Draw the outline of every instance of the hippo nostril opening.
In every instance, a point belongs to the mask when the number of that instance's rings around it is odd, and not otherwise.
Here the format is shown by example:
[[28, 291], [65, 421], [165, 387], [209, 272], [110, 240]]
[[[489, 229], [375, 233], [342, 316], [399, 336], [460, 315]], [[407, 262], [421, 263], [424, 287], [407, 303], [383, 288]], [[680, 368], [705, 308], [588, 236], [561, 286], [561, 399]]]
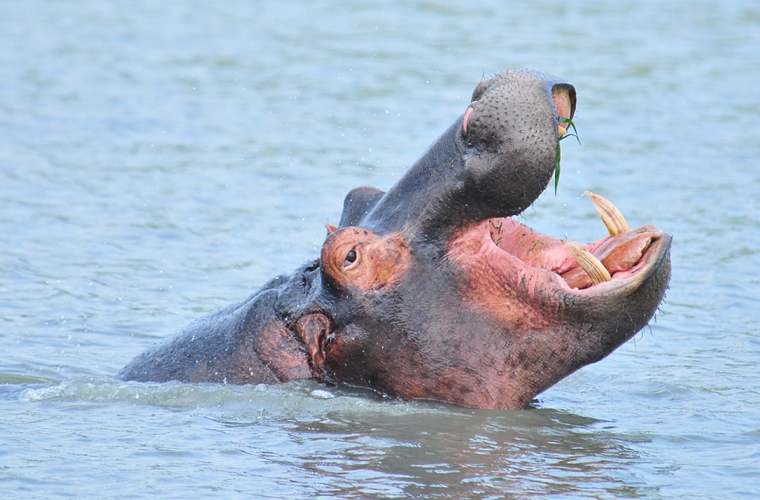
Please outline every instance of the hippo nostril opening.
[[565, 83], [557, 83], [552, 88], [552, 95], [557, 116], [562, 118], [569, 119], [573, 119], [576, 106], [576, 93], [575, 89], [572, 85]]
[[568, 125], [572, 125], [572, 117], [574, 113], [574, 91], [571, 96], [572, 87], [562, 84], [555, 84], [552, 89], [552, 96], [556, 114], [558, 121], [558, 138], [563, 139], [568, 133]]
[[566, 120], [571, 118], [571, 105], [570, 101], [569, 96], [566, 91], [562, 91], [553, 93], [553, 100], [555, 107], [556, 112], [558, 119], [564, 119]]

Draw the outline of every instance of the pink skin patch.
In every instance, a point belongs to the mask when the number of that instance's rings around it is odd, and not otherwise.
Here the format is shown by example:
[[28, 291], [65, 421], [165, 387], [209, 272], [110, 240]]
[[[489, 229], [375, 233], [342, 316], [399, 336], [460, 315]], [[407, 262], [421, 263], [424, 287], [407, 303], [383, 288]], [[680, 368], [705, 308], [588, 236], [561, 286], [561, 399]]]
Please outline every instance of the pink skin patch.
[[[491, 238], [499, 248], [521, 260], [532, 267], [549, 270], [558, 274], [562, 274], [579, 265], [570, 252], [565, 241], [538, 233], [510, 218], [493, 218], [488, 221]], [[583, 248], [593, 252], [593, 245], [582, 245]]]
[[567, 91], [563, 90], [555, 93], [553, 93], [553, 100], [558, 117], [570, 119], [571, 109], [572, 105]]
[[469, 120], [470, 117], [473, 111], [473, 107], [469, 107], [466, 111], [464, 116], [462, 128], [463, 128], [463, 133], [467, 133], [467, 127]]

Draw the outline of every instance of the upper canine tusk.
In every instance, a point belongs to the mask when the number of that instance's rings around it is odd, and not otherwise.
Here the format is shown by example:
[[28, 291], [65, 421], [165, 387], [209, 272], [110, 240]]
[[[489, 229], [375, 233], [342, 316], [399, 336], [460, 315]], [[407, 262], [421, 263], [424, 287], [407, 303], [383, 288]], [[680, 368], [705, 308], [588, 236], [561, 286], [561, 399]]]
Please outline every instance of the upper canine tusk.
[[589, 276], [593, 284], [594, 285], [611, 280], [611, 276], [609, 272], [604, 266], [599, 259], [576, 243], [572, 242], [566, 242], [573, 256], [578, 263]]
[[608, 200], [599, 195], [585, 190], [585, 194], [589, 197], [597, 212], [607, 228], [609, 233], [613, 237], [630, 229], [628, 224], [621, 212]]

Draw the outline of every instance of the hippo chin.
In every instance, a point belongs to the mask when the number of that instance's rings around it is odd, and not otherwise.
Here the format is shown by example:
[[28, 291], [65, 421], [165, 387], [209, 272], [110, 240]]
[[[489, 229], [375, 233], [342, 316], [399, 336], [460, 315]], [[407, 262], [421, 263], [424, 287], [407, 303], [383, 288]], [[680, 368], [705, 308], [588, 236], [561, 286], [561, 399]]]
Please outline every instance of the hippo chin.
[[465, 112], [387, 193], [371, 187], [356, 188], [347, 195], [339, 227], [330, 226], [319, 258], [287, 276], [274, 279], [244, 301], [198, 319], [174, 337], [135, 358], [120, 374], [121, 379], [140, 381], [224, 382], [238, 384], [274, 383], [307, 378], [365, 388], [400, 398], [436, 400], [475, 408], [520, 409], [535, 396], [584, 365], [603, 359], [647, 324], [663, 298], [670, 276], [670, 236], [650, 225], [632, 231], [615, 207], [604, 199], [589, 193], [611, 234], [595, 243], [581, 245], [538, 234], [510, 218], [523, 212], [546, 187], [554, 173], [563, 121], [574, 116], [576, 97], [574, 86], [553, 76], [527, 70], [506, 71], [478, 85]]

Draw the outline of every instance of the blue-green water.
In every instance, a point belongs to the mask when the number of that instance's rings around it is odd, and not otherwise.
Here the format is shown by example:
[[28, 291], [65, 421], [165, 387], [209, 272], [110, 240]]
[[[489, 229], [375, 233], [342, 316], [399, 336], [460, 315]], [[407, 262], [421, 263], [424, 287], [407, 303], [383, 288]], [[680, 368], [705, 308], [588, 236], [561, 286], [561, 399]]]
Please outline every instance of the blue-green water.
[[[760, 77], [760, 7], [751, 1], [629, 2], [486, 2], [475, 8], [461, 2], [283, 2], [6, 2], [0, 5], [0, 433], [0, 495], [4, 498], [527, 498], [757, 498], [760, 494], [760, 153], [757, 88]], [[672, 284], [655, 322], [608, 358], [583, 369], [544, 393], [529, 411], [478, 411], [422, 402], [407, 403], [306, 382], [268, 387], [121, 383], [113, 376], [135, 355], [204, 313], [241, 299], [269, 279], [316, 256], [324, 238], [323, 222], [337, 222], [345, 192], [361, 183], [387, 188], [465, 108], [475, 84], [485, 75], [514, 67], [530, 67], [567, 77], [579, 91], [577, 122], [583, 146], [563, 141], [563, 170], [557, 196], [550, 189], [526, 213], [523, 221], [540, 231], [581, 241], [601, 238], [605, 230], [582, 191], [589, 189], [613, 200], [634, 226], [652, 223], [674, 235]]]

